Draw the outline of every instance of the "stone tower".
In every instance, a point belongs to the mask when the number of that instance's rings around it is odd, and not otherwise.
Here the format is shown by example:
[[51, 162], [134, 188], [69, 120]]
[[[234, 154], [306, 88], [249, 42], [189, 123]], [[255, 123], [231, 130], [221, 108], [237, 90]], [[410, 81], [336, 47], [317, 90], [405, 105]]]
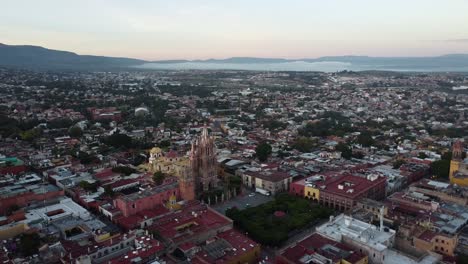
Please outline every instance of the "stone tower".
[[463, 143], [460, 141], [458, 141], [453, 144], [452, 151], [452, 159], [450, 162], [450, 168], [449, 175], [450, 183], [455, 183], [460, 184], [460, 182], [455, 180], [453, 176], [460, 168], [460, 164], [462, 163], [463, 153]]
[[192, 170], [193, 179], [195, 180], [195, 188], [198, 194], [209, 190], [218, 187], [217, 170], [217, 165], [215, 149], [214, 139], [209, 135], [206, 127], [204, 127], [200, 136], [192, 142], [192, 145], [190, 153], [190, 162]]
[[452, 155], [452, 160], [458, 160], [458, 161], [462, 160], [463, 150], [463, 143], [461, 141], [457, 141], [453, 144]]
[[191, 169], [189, 169], [179, 177], [179, 186], [181, 198], [186, 201], [195, 200], [196, 196], [195, 195], [195, 184]]

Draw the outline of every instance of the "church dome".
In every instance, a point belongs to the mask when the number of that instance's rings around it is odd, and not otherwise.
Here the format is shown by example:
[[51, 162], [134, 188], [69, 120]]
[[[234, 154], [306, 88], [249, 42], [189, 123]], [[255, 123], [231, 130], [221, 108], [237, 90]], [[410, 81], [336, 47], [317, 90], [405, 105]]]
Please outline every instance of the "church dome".
[[158, 154], [162, 152], [162, 150], [158, 147], [153, 147], [150, 151], [151, 154]]

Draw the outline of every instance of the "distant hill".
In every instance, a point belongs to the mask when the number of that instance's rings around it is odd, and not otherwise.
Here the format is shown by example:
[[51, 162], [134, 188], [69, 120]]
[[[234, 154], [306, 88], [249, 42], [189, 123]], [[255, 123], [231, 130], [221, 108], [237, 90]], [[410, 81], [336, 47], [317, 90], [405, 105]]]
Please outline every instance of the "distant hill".
[[435, 68], [458, 67], [468, 67], [468, 54], [451, 54], [447, 55], [430, 57], [380, 57], [358, 56], [328, 56], [316, 58], [293, 59], [271, 58], [239, 57], [235, 57], [223, 59], [191, 60], [178, 60], [156, 61], [152, 61], [152, 63], [185, 63], [189, 62], [200, 63], [216, 63], [245, 64], [254, 63], [258, 64], [271, 63], [300, 62], [299, 61], [314, 63], [312, 62], [344, 62], [356, 65], [374, 66], [380, 68], [380, 67], [411, 68]]
[[0, 43], [0, 65], [3, 66], [27, 68], [56, 69], [99, 69], [124, 68], [145, 63], [147, 61], [129, 58], [107, 57], [102, 56], [80, 55], [72, 52], [55, 50], [45, 48], [37, 46], [21, 45], [6, 45]]
[[[140, 66], [150, 64], [160, 65], [158, 69], [165, 68], [170, 68], [182, 64], [192, 64], [184, 68], [196, 67], [192, 65], [221, 65], [219, 68], [223, 69], [222, 65], [243, 65], [242, 67], [247, 68], [245, 65], [259, 65], [259, 69], [266, 68], [265, 64], [286, 65], [282, 63], [303, 63], [336, 62], [349, 64], [349, 68], [355, 70], [384, 70], [407, 71], [468, 71], [468, 54], [454, 54], [432, 57], [380, 57], [358, 56], [331, 56], [316, 58], [293, 59], [273, 58], [237, 57], [222, 59], [192, 60], [170, 60], [150, 61], [128, 58], [83, 55], [79, 55], [73, 52], [54, 50], [37, 46], [21, 45], [10, 45], [0, 44], [0, 66], [47, 69], [93, 70], [122, 69], [128, 69], [134, 66]], [[141, 67], [147, 69], [151, 69], [151, 67]], [[294, 71], [294, 65], [290, 68]]]

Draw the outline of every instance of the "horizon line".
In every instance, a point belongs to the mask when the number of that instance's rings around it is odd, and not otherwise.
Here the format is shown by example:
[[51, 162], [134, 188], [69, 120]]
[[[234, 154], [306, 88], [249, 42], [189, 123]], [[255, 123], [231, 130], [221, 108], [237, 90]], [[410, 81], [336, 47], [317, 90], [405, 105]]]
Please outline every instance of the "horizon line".
[[237, 56], [219, 57], [215, 57], [192, 59], [149, 59], [134, 57], [107, 55], [86, 54], [68, 50], [64, 49], [59, 49], [49, 48], [44, 46], [32, 44], [7, 44], [0, 41], [0, 45], [11, 46], [23, 46], [36, 47], [43, 48], [48, 50], [73, 53], [80, 56], [89, 56], [102, 57], [121, 58], [141, 60], [147, 62], [154, 63], [168, 61], [184, 61], [191, 62], [198, 61], [221, 60], [225, 60], [237, 58], [256, 59], [273, 59], [284, 60], [297, 61], [318, 59], [328, 57], [356, 57], [379, 58], [429, 58], [449, 56], [458, 55], [468, 55], [468, 53], [444, 53], [436, 55], [416, 56], [385, 56], [355, 55], [351, 54], [343, 55], [326, 55], [315, 57], [302, 57], [298, 58], [278, 57], [268, 57], [246, 56]]

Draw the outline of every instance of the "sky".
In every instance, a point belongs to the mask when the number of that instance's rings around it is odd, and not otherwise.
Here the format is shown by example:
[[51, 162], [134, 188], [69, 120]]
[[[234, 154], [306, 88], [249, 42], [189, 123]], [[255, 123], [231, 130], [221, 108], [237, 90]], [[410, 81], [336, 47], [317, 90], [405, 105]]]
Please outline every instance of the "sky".
[[129, 57], [151, 60], [224, 58], [240, 56], [288, 58], [314, 58], [322, 56], [357, 55], [380, 56], [432, 56], [456, 53], [468, 53], [468, 0], [231, 0], [26, 0], [0, 0], [0, 43], [15, 45], [38, 45], [53, 49], [66, 50], [82, 54]]

